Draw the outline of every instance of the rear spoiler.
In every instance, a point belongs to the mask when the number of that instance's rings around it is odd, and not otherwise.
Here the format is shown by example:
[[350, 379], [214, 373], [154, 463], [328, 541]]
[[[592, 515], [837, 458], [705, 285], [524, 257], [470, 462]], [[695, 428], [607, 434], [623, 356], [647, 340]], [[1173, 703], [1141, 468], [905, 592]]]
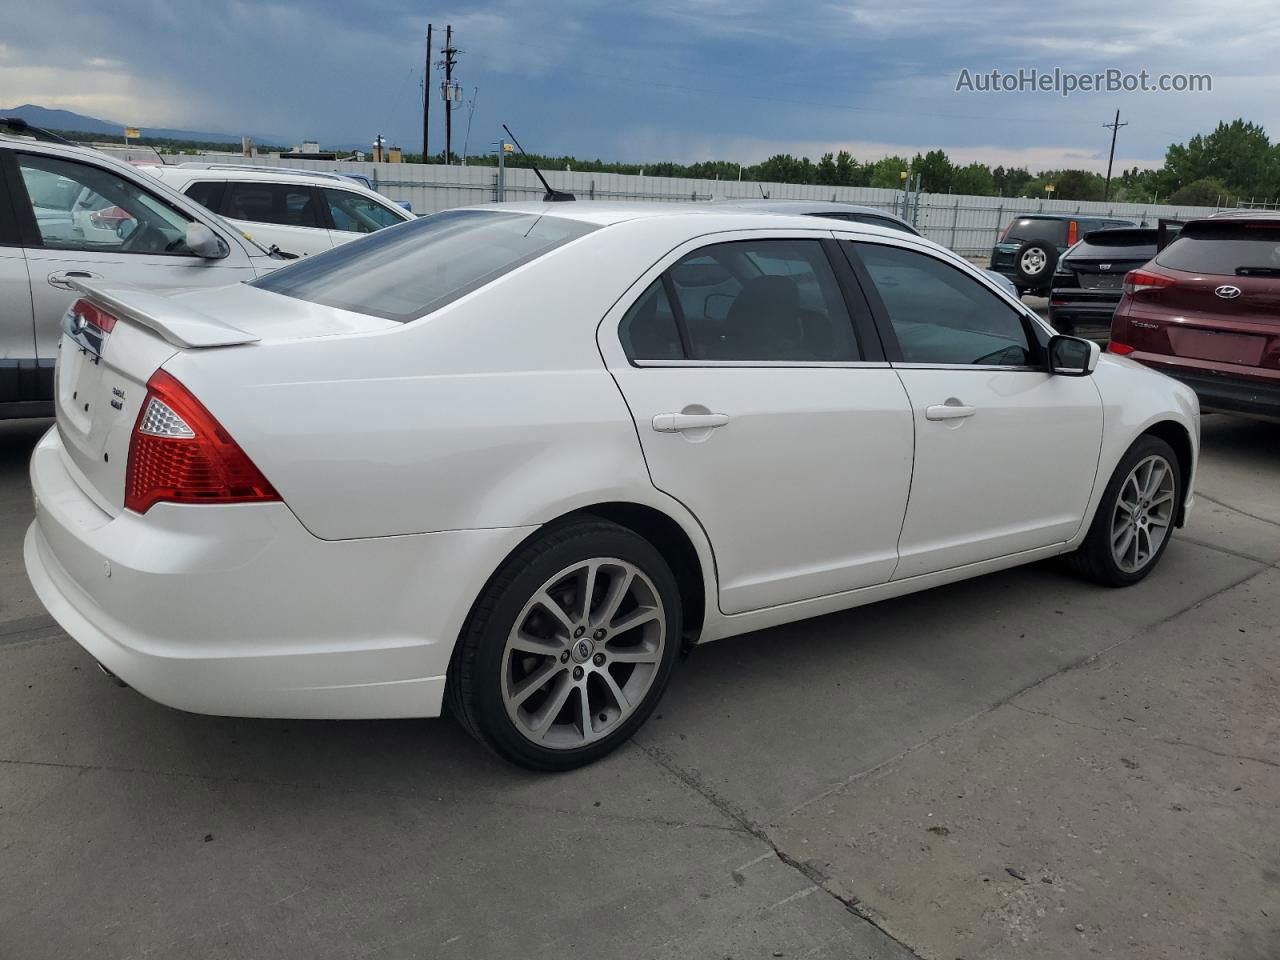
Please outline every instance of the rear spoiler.
[[260, 337], [242, 330], [208, 315], [192, 309], [169, 297], [135, 288], [105, 286], [69, 276], [69, 283], [97, 304], [113, 314], [150, 329], [178, 347], [195, 348], [236, 345], [260, 341]]

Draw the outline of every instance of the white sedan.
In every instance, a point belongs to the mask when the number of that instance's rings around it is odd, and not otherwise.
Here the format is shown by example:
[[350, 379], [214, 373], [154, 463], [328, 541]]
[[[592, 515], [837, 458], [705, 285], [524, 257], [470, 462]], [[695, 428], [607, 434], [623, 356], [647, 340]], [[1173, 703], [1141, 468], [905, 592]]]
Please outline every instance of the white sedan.
[[326, 718], [438, 716], [446, 702], [467, 729], [506, 758], [537, 769], [563, 769], [598, 759], [629, 737], [653, 710], [684, 644], [707, 642], [1067, 553], [1082, 573], [1106, 585], [1132, 585], [1151, 571], [1189, 511], [1198, 444], [1198, 402], [1188, 387], [1081, 340], [1060, 336], [964, 260], [927, 240], [872, 226], [700, 207], [555, 202], [458, 209], [393, 227], [247, 283], [164, 295], [82, 282], [83, 298], [67, 313], [57, 375], [57, 422], [35, 449], [31, 469], [38, 512], [24, 542], [27, 571], [48, 611], [106, 669], [151, 698], [181, 709], [224, 715]]

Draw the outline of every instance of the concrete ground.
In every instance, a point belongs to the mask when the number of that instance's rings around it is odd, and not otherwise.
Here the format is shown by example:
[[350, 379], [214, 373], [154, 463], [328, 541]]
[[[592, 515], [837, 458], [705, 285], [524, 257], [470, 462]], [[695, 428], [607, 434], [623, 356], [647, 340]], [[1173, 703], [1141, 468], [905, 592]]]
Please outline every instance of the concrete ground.
[[176, 713], [111, 684], [42, 611], [23, 575], [19, 543], [31, 512], [24, 461], [42, 425], [0, 423], [0, 956], [8, 960], [147, 958], [801, 958], [1277, 958], [1280, 949], [1280, 426], [1206, 417], [1196, 514], [1150, 579], [1128, 591], [1094, 588], [1043, 564], [697, 649], [638, 738], [601, 764], [560, 777], [528, 774], [490, 757], [449, 722], [293, 722], [222, 719]]

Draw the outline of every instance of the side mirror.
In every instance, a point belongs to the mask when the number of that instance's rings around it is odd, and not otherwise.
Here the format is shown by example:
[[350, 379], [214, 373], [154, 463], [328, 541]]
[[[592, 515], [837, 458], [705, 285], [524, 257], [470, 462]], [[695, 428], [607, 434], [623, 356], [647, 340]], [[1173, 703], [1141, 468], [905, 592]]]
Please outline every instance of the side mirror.
[[187, 248], [196, 256], [207, 259], [222, 259], [229, 255], [229, 246], [213, 230], [204, 224], [197, 222], [191, 222], [186, 226], [185, 243]]
[[1048, 346], [1049, 368], [1051, 373], [1057, 375], [1083, 377], [1094, 373], [1101, 351], [1097, 342], [1071, 336], [1055, 335], [1050, 340]]

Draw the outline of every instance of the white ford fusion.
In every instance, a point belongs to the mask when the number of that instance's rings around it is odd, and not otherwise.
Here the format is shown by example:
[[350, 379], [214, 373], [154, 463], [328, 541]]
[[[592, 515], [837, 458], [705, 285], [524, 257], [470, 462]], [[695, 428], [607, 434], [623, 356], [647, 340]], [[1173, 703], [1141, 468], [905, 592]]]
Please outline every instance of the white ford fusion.
[[683, 644], [706, 642], [1062, 554], [1101, 584], [1131, 585], [1151, 571], [1189, 510], [1198, 443], [1198, 404], [1190, 389], [1084, 341], [1058, 335], [961, 258], [923, 239], [872, 226], [686, 206], [542, 203], [455, 210], [387, 229], [243, 285], [160, 294], [86, 283], [65, 321], [56, 384], [57, 422], [35, 449], [31, 469], [38, 510], [24, 543], [27, 572], [49, 612], [105, 668], [151, 698], [182, 709], [224, 715], [314, 718], [438, 716], [446, 701], [465, 726], [506, 758], [539, 769], [567, 768], [599, 758], [631, 735], [656, 705]]

